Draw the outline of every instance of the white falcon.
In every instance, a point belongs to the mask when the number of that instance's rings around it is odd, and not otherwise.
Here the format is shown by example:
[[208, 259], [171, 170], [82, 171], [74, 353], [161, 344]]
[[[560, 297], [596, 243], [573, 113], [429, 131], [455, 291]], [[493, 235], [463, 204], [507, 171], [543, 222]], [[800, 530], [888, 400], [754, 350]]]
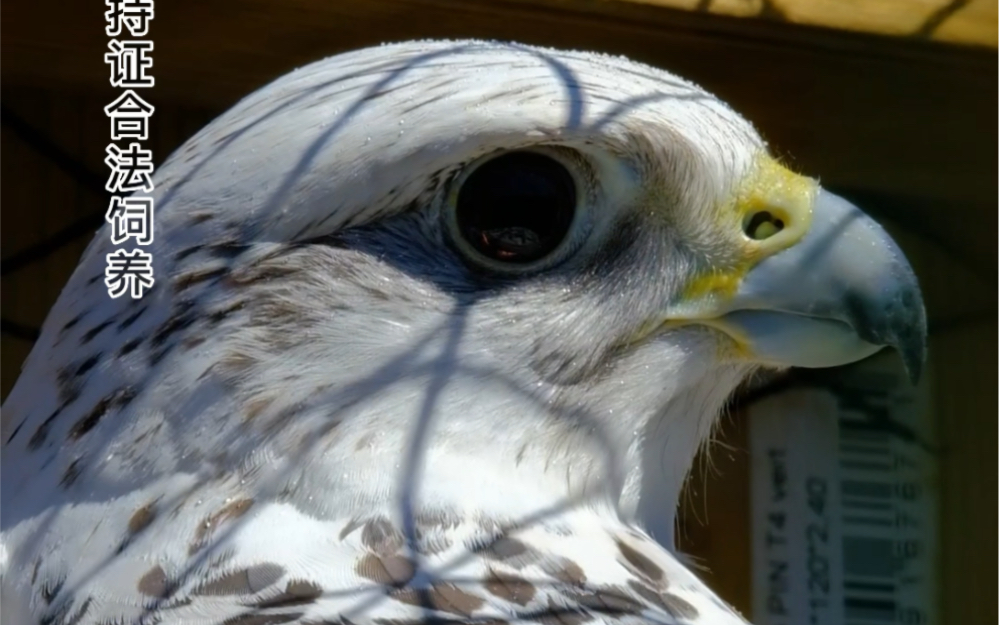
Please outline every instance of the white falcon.
[[775, 161], [754, 128], [714, 96], [672, 74], [618, 57], [476, 41], [403, 43], [340, 55], [297, 70], [247, 97], [177, 150], [155, 173], [154, 288], [141, 299], [109, 297], [104, 281], [107, 253], [135, 245], [112, 246], [107, 228], [98, 233], [55, 305], [2, 413], [2, 619], [4, 623], [254, 625], [281, 624], [736, 624], [744, 621], [686, 568], [673, 549], [673, 519], [684, 477], [732, 390], [758, 367], [831, 366], [858, 360], [885, 346], [895, 347], [915, 375], [925, 354], [925, 315], [916, 279], [900, 251], [880, 227], [856, 208]]

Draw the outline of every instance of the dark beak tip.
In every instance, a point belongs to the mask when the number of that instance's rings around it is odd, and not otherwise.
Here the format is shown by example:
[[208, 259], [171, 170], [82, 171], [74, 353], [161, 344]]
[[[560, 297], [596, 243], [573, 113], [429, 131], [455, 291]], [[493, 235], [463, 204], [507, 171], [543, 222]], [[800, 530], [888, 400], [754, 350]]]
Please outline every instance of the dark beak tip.
[[924, 356], [921, 354], [903, 354], [903, 363], [911, 384], [915, 387], [921, 378], [924, 365]]
[[917, 384], [921, 378], [927, 358], [927, 339], [928, 335], [925, 308], [920, 301], [914, 321], [906, 328], [907, 332], [897, 340], [895, 346], [901, 357], [906, 371], [913, 386]]

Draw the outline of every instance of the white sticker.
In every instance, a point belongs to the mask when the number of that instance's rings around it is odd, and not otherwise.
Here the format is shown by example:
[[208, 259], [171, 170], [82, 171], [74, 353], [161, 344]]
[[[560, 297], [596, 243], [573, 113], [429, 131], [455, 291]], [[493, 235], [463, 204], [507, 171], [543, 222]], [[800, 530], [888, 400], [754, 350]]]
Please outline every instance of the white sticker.
[[752, 481], [753, 619], [757, 625], [919, 625], [935, 622], [937, 588], [934, 576], [936, 553], [936, 465], [925, 378], [918, 389], [909, 385], [899, 367], [888, 357], [873, 359], [830, 375], [828, 388], [797, 388], [763, 399], [749, 408]]

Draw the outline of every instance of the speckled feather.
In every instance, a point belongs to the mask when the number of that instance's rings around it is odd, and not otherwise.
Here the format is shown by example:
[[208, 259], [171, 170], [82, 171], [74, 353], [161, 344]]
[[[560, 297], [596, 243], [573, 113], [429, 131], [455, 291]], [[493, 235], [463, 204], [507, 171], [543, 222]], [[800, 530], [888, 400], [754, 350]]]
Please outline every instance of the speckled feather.
[[[188, 141], [156, 172], [155, 288], [141, 300], [109, 299], [103, 281], [109, 234], [99, 231], [54, 307], [2, 413], [2, 620], [51, 624], [156, 623], [226, 624], [337, 623], [735, 624], [744, 622], [686, 568], [671, 548], [675, 506], [693, 458], [730, 393], [753, 367], [727, 355], [723, 339], [706, 329], [680, 328], [635, 344], [629, 339], [679, 293], [694, 270], [735, 263], [724, 207], [764, 146], [750, 125], [717, 99], [673, 75], [619, 58], [485, 42], [412, 42], [345, 54], [302, 68], [251, 95]], [[576, 165], [586, 209], [570, 250], [558, 263], [527, 276], [498, 276], [475, 269], [451, 242], [443, 222], [460, 172], [485, 155], [525, 146], [557, 152]]]

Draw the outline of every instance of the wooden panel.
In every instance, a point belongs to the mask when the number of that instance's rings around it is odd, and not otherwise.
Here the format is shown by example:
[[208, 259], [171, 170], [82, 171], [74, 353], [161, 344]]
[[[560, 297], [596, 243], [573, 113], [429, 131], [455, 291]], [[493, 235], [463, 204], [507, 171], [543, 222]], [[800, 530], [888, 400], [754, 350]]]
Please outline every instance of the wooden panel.
[[769, 20], [902, 37], [925, 39], [995, 48], [997, 43], [997, 3], [991, 0], [653, 0], [624, 0], [694, 11], [703, 11], [715, 14]]
[[933, 298], [938, 310], [944, 306], [952, 307], [945, 317], [938, 317], [937, 330], [932, 336], [930, 350], [936, 425], [939, 433], [941, 481], [940, 492], [942, 546], [940, 568], [942, 603], [947, 623], [997, 623], [999, 618], [993, 592], [999, 583], [999, 575], [993, 553], [998, 549], [996, 528], [999, 524], [996, 441], [999, 434], [995, 383], [999, 374], [994, 349], [998, 342], [995, 282], [984, 283], [962, 272], [950, 259], [932, 256], [928, 249], [918, 253], [916, 266], [928, 298]]
[[996, 438], [997, 432], [995, 381], [997, 375], [995, 355], [992, 350], [999, 338], [994, 321], [952, 330], [935, 342], [936, 402], [937, 417], [942, 433], [941, 521], [943, 541], [940, 566], [943, 600], [949, 623], [999, 623], [993, 591], [999, 582], [993, 552], [998, 548], [996, 528], [999, 523], [997, 508]]
[[[221, 108], [286, 71], [331, 54], [384, 41], [432, 37], [481, 37], [619, 53], [676, 71], [714, 91], [755, 122], [779, 153], [804, 172], [820, 175], [827, 186], [901, 201], [909, 218], [956, 250], [981, 271], [997, 277], [995, 185], [997, 167], [997, 58], [994, 51], [973, 50], [899, 38], [876, 37], [761, 20], [729, 18], [632, 2], [568, 2], [556, 0], [373, 0], [346, 2], [319, 0], [176, 0], [159, 4], [152, 28], [157, 99]], [[58, 12], [33, 0], [8, 0], [0, 27], [3, 86], [31, 84], [88, 90], [112, 98], [103, 57], [106, 46], [102, 8], [86, 3], [68, 3]]]

